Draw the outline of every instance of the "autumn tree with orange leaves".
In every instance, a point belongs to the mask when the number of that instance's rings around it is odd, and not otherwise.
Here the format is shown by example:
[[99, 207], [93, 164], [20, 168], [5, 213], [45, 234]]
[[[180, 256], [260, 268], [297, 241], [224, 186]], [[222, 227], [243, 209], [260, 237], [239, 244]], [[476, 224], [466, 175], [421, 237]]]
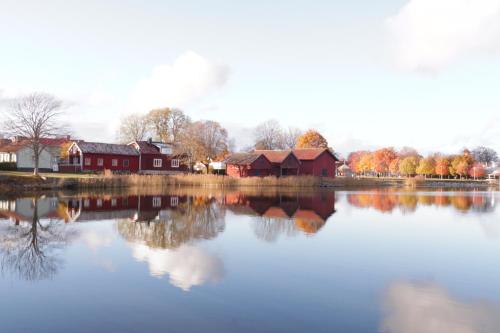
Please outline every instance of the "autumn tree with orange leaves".
[[296, 148], [328, 148], [328, 143], [327, 141], [318, 131], [314, 130], [309, 130], [297, 138]]

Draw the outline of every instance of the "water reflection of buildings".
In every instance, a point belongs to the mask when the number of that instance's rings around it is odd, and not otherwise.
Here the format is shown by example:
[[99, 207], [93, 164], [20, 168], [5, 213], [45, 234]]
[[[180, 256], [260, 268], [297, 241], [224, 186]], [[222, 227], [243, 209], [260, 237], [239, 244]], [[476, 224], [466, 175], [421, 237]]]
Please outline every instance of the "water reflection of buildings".
[[360, 208], [373, 208], [381, 212], [391, 212], [398, 209], [404, 212], [413, 212], [420, 206], [428, 206], [451, 207], [460, 212], [491, 212], [495, 210], [497, 200], [495, 192], [452, 192], [399, 192], [387, 190], [376, 190], [367, 192], [353, 193], [347, 193], [347, 200], [350, 205]]
[[71, 220], [80, 222], [87, 221], [122, 219], [129, 219], [133, 221], [144, 222], [152, 221], [164, 218], [168, 218], [168, 212], [177, 209], [184, 204], [189, 199], [185, 196], [167, 195], [135, 195], [133, 196], [95, 196], [71, 198], [66, 201], [67, 213]]
[[74, 230], [65, 227], [61, 220], [64, 216], [58, 198], [40, 197], [42, 198], [21, 198], [14, 200], [0, 200], [0, 243], [0, 264], [3, 272], [10, 272], [22, 279], [29, 280], [38, 280], [51, 278], [56, 274], [63, 261], [58, 255], [58, 250], [66, 246], [70, 241], [76, 237]]
[[313, 234], [318, 232], [326, 223], [329, 217], [335, 213], [335, 193], [325, 191], [306, 195], [292, 194], [282, 194], [275, 196], [257, 196], [247, 195], [240, 193], [232, 193], [224, 196], [222, 203], [226, 208], [235, 214], [241, 214], [259, 217], [253, 226], [256, 235], [260, 238], [269, 241], [273, 241], [277, 239], [281, 233], [290, 236], [295, 234], [299, 231], [308, 234]]
[[22, 221], [27, 221], [31, 222], [35, 213], [35, 202], [38, 218], [43, 219], [56, 219], [65, 220], [68, 218], [63, 210], [61, 210], [59, 199], [55, 197], [42, 197], [40, 198], [26, 198], [8, 199], [0, 200], [0, 219], [7, 219], [13, 221], [18, 224]]

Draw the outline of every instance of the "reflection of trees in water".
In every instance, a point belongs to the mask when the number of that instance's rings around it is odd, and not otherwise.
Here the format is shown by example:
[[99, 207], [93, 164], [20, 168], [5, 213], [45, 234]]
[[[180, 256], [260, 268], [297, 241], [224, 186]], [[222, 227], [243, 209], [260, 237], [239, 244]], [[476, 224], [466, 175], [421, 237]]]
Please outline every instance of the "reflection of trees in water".
[[154, 222], [135, 222], [128, 220], [120, 220], [117, 224], [117, 230], [124, 238], [131, 242], [139, 241], [144, 242], [147, 246], [155, 248], [177, 248], [183, 244], [195, 239], [210, 239], [214, 238], [225, 229], [225, 218], [224, 213], [212, 199], [199, 197], [194, 197], [179, 205], [177, 209], [170, 211], [166, 218], [161, 218]]
[[3, 224], [0, 236], [0, 251], [2, 272], [10, 271], [12, 273], [25, 280], [39, 280], [53, 277], [57, 272], [62, 263], [61, 259], [57, 255], [57, 251], [67, 245], [69, 241], [75, 235], [67, 229], [65, 225], [57, 221], [51, 220], [42, 222], [39, 218], [38, 213], [38, 209], [39, 199], [33, 199], [33, 214], [31, 222], [25, 221], [17, 221], [15, 225]]
[[424, 206], [442, 206], [440, 207], [451, 206], [456, 210], [462, 212], [467, 212], [471, 211], [480, 212], [492, 212], [495, 208], [494, 198], [486, 194], [482, 193], [467, 192], [451, 194], [438, 192], [434, 193], [395, 193], [386, 190], [384, 191], [373, 191], [361, 193], [352, 193], [347, 195], [347, 200], [350, 205], [361, 208], [373, 208], [381, 212], [391, 212], [398, 207], [404, 213], [408, 213], [416, 211], [419, 205]]
[[300, 232], [296, 228], [294, 220], [290, 219], [286, 219], [262, 217], [255, 218], [255, 223], [252, 223], [252, 227], [256, 236], [260, 239], [270, 242], [276, 241], [280, 235], [284, 235], [288, 237], [295, 236]]

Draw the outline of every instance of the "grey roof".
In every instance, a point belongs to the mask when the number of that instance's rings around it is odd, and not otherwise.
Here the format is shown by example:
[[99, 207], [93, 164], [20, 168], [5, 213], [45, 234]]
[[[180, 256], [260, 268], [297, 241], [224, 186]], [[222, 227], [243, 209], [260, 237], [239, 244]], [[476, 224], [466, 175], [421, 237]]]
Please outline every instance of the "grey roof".
[[134, 147], [128, 145], [120, 144], [99, 143], [91, 142], [77, 142], [76, 144], [84, 154], [85, 153], [104, 154], [119, 155], [136, 156], [140, 154]]
[[256, 153], [233, 153], [224, 160], [226, 164], [247, 165], [251, 164], [261, 156], [262, 156], [262, 154]]

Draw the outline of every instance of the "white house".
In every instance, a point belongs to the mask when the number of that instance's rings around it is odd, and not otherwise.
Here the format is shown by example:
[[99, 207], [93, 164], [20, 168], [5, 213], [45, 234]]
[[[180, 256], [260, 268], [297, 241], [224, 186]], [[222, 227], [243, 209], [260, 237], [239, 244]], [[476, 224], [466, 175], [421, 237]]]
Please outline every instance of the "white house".
[[[0, 141], [0, 163], [16, 163], [17, 170], [25, 170], [29, 171], [34, 169], [35, 162], [33, 150], [29, 141], [25, 139], [4, 140], [6, 139]], [[58, 171], [58, 165], [60, 160], [61, 150], [61, 146], [69, 142], [69, 138], [53, 139], [45, 138], [40, 141], [44, 148], [41, 153], [39, 159], [39, 170], [44, 171]]]

